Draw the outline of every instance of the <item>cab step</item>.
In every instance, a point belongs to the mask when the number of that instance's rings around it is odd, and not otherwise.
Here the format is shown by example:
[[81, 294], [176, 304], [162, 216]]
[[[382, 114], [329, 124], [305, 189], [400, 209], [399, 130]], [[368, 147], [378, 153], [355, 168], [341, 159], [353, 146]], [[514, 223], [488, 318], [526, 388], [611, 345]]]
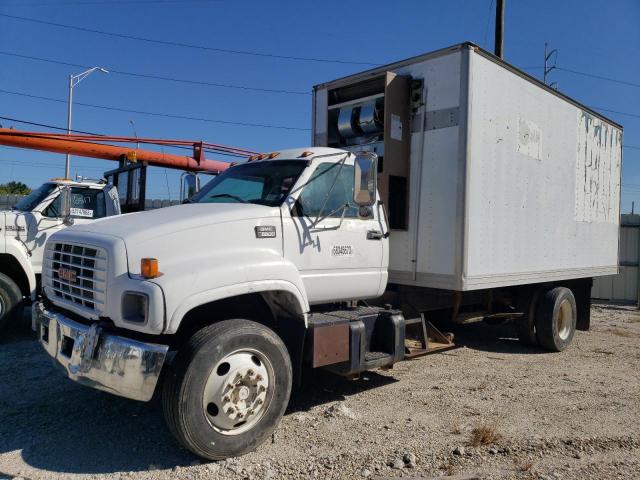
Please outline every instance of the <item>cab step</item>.
[[350, 309], [316, 312], [311, 315], [308, 322], [310, 330], [310, 360], [314, 368], [323, 367], [335, 373], [346, 376], [354, 376], [364, 371], [380, 368], [387, 368], [404, 358], [404, 318], [400, 311], [384, 307], [357, 307]]

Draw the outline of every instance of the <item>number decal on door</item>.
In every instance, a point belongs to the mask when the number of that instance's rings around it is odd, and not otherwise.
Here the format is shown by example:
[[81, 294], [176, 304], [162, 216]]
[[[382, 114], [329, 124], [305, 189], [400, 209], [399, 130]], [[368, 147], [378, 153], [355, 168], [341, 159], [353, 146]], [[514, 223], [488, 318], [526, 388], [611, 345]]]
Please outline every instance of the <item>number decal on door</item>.
[[331, 255], [335, 257], [352, 257], [353, 255], [353, 249], [351, 245], [333, 245], [331, 248]]

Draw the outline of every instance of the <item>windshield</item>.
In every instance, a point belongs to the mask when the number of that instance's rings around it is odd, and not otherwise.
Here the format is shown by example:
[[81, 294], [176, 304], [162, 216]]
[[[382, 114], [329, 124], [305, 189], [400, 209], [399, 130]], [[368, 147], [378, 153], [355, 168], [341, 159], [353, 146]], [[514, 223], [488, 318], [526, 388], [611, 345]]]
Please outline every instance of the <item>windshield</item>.
[[52, 183], [45, 183], [25, 197], [20, 200], [14, 207], [15, 210], [24, 211], [31, 211], [41, 203], [57, 186], [56, 184]]
[[285, 199], [301, 173], [307, 167], [308, 162], [301, 160], [273, 160], [237, 165], [225, 171], [213, 179], [189, 201], [196, 203], [251, 203], [272, 206], [279, 206]]

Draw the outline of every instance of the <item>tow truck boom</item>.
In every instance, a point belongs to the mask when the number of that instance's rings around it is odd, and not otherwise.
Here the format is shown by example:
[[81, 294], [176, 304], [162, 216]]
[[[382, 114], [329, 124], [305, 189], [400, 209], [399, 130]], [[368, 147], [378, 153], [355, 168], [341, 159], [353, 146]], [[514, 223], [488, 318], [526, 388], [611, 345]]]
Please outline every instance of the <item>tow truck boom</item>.
[[[208, 151], [235, 157], [247, 157], [256, 153], [248, 150], [198, 141], [170, 140], [147, 138], [123, 137], [91, 135], [61, 134], [23, 131], [12, 129], [0, 128], [0, 145], [53, 152], [64, 154], [118, 161], [125, 159], [132, 162], [140, 162], [152, 166], [174, 168], [187, 171], [200, 172], [204, 171], [218, 173], [228, 168], [231, 164], [225, 161], [205, 159], [204, 152]], [[166, 147], [193, 147], [193, 156], [184, 156], [126, 146], [112, 145], [101, 142], [148, 144]]]

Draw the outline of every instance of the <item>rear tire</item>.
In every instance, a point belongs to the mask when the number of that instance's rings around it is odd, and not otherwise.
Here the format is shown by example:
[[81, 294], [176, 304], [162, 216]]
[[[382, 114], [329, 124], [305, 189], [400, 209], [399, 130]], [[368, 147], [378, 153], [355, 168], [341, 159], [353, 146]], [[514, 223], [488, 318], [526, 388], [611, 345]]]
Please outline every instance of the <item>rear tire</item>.
[[559, 352], [565, 350], [571, 343], [575, 332], [577, 319], [577, 311], [575, 299], [571, 290], [565, 287], [556, 287], [545, 292], [539, 299], [536, 314], [536, 336], [539, 344], [543, 347], [551, 351]]
[[535, 290], [530, 290], [525, 293], [526, 296], [521, 303], [522, 307], [518, 307], [525, 313], [522, 317], [515, 320], [514, 325], [515, 323], [516, 332], [519, 340], [522, 344], [533, 347], [538, 345], [536, 334], [536, 328], [535, 319], [538, 300], [540, 297], [542, 292], [539, 288]]
[[242, 455], [254, 450], [271, 435], [283, 416], [290, 397], [292, 382], [292, 368], [287, 348], [279, 337], [270, 329], [263, 325], [247, 320], [236, 319], [219, 322], [204, 328], [195, 333], [180, 350], [170, 368], [163, 391], [163, 410], [169, 429], [183, 446], [200, 457], [211, 460], [217, 460]]
[[22, 294], [19, 287], [11, 278], [4, 274], [0, 273], [0, 333], [8, 325], [10, 321], [18, 317], [19, 313], [21, 312], [22, 298]]

